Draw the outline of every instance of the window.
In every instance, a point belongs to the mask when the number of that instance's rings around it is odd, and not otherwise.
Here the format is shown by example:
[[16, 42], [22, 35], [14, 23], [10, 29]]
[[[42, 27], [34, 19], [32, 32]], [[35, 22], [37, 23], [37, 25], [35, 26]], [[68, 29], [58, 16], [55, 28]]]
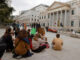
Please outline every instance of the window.
[[74, 15], [74, 10], [72, 10], [72, 15]]
[[38, 22], [40, 21], [38, 20], [37, 20]]
[[45, 26], [45, 23], [43, 23], [43, 26]]
[[74, 21], [71, 21], [71, 27], [75, 26], [74, 25]]
[[36, 19], [35, 20], [36, 22]]
[[42, 18], [43, 20], [43, 15]]
[[44, 19], [46, 19], [46, 16], [44, 16]]
[[41, 17], [40, 18], [41, 20]]
[[74, 3], [71, 4], [74, 5]]
[[49, 27], [49, 22], [48, 25]]
[[53, 15], [53, 13], [50, 14]]
[[48, 15], [48, 20], [50, 17], [48, 13]]

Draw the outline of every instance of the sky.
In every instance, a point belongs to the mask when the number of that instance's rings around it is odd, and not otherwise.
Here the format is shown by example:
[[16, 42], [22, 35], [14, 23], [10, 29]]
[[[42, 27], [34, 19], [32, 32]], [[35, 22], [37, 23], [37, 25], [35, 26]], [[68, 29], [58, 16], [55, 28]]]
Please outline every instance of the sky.
[[40, 4], [45, 4], [50, 6], [54, 1], [66, 2], [70, 0], [12, 0], [11, 5], [15, 10], [13, 13], [13, 15], [17, 15], [22, 11], [30, 9]]

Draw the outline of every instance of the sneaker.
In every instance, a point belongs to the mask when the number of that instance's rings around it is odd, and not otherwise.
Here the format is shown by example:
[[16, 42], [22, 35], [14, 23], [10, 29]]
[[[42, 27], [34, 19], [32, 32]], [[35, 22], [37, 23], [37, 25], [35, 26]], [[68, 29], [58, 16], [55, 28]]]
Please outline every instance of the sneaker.
[[14, 53], [13, 58], [15, 58], [20, 55], [15, 54]]
[[34, 54], [32, 53], [28, 54], [30, 55], [24, 55], [21, 57], [25, 58], [30, 57]]

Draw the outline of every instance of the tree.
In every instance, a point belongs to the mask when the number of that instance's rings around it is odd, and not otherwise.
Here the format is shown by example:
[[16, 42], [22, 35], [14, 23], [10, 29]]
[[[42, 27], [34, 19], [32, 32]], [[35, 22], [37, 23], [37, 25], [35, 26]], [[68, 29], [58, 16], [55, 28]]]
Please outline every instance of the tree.
[[8, 6], [6, 2], [6, 0], [0, 0], [0, 22], [3, 23], [8, 23], [6, 21], [10, 20], [9, 21], [11, 20], [9, 18], [11, 14], [14, 9], [13, 8]]

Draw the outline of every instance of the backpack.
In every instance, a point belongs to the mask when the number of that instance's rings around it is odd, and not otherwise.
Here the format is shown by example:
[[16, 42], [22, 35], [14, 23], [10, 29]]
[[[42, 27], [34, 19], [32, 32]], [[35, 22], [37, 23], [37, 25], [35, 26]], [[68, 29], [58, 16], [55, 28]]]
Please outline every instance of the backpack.
[[5, 40], [4, 37], [1, 37], [0, 40], [0, 51], [5, 50], [7, 46], [6, 42], [3, 40]]

